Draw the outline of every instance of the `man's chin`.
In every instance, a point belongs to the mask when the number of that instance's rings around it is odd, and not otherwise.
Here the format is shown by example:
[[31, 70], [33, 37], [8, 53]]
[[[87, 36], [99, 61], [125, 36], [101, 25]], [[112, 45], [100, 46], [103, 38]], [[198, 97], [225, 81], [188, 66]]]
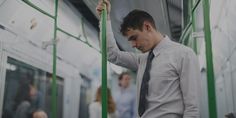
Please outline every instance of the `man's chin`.
[[135, 48], [142, 53], [145, 53], [149, 51], [147, 50], [142, 50], [144, 49]]
[[149, 52], [146, 50], [139, 50], [143, 53]]

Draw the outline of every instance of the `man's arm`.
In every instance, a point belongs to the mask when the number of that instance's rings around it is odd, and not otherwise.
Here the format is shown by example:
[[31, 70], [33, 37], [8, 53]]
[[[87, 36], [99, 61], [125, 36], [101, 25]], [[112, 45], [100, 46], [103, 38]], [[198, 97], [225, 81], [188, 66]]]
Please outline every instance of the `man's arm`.
[[[137, 54], [129, 52], [120, 51], [115, 42], [115, 40], [111, 25], [110, 17], [111, 5], [109, 1], [110, 0], [104, 0], [105, 5], [106, 3], [107, 11], [107, 31], [107, 36], [108, 56], [108, 60], [113, 63], [117, 65], [125, 67], [135, 71], [139, 68], [138, 67], [139, 59]], [[104, 7], [103, 6], [103, 1], [100, 1], [97, 6], [96, 9], [98, 15], [101, 16], [101, 13]]]
[[183, 56], [182, 60], [181, 61], [180, 80], [180, 85], [182, 92], [183, 96], [184, 108], [184, 117], [182, 118], [198, 118], [200, 117], [199, 108], [199, 103], [200, 95], [199, 97], [200, 79], [200, 71], [199, 64], [197, 58], [197, 57], [192, 50], [188, 50]]
[[113, 63], [117, 65], [125, 67], [130, 69], [134, 71], [136, 71], [138, 68], [139, 59], [139, 55], [131, 52], [120, 51], [116, 44], [114, 37], [114, 35], [112, 31], [111, 22], [109, 19], [107, 22], [107, 37], [108, 41], [107, 39], [108, 53], [108, 60]]

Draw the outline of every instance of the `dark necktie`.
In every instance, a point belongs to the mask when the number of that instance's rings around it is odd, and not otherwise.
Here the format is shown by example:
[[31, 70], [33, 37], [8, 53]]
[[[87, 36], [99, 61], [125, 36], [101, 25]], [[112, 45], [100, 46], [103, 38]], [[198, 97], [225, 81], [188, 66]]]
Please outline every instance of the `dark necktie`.
[[147, 60], [146, 66], [143, 77], [141, 85], [140, 93], [139, 106], [138, 110], [140, 118], [142, 116], [146, 109], [147, 105], [147, 101], [146, 97], [148, 94], [148, 83], [150, 79], [150, 73], [152, 58], [153, 60], [154, 56], [152, 49], [149, 53]]

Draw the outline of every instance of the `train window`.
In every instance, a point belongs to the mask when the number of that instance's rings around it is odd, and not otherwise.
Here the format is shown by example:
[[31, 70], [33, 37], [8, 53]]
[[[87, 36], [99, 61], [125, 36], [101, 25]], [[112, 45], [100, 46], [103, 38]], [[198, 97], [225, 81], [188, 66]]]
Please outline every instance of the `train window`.
[[89, 106], [89, 103], [93, 102], [91, 100], [90, 102], [91, 95], [90, 97], [88, 93], [92, 91], [90, 91], [91, 87], [91, 79], [88, 79], [85, 75], [81, 74], [80, 73], [82, 82], [81, 86], [80, 91], [80, 100], [79, 104], [80, 104], [79, 108], [80, 106], [79, 111], [79, 118], [88, 118], [89, 116], [88, 110]]
[[[7, 60], [5, 84], [3, 110], [2, 114], [2, 118], [8, 118], [25, 117], [29, 116], [33, 113], [32, 112], [38, 109], [44, 110], [48, 115], [49, 116], [51, 109], [50, 105], [51, 97], [51, 74], [42, 70], [17, 60], [10, 57], [9, 56]], [[58, 107], [57, 109], [59, 118], [62, 117], [63, 94], [64, 84], [63, 78], [59, 77], [57, 77], [58, 79], [57, 84], [58, 88], [57, 99]]]

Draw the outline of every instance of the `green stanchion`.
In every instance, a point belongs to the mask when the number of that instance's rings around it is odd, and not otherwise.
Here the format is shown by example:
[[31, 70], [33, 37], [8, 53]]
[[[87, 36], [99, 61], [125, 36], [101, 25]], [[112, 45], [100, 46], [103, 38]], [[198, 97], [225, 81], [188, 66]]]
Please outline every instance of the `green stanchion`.
[[209, 0], [203, 0], [204, 19], [204, 31], [205, 41], [206, 53], [206, 57], [207, 79], [208, 91], [208, 95], [209, 113], [209, 118], [217, 118], [217, 110], [216, 101], [215, 86], [214, 69], [212, 55], [213, 55], [212, 52], [211, 34], [210, 23], [210, 13], [209, 4]]
[[107, 15], [106, 4], [103, 4], [104, 9], [102, 10], [101, 19], [101, 24], [102, 22], [101, 27], [102, 25], [101, 30], [102, 46], [101, 46], [102, 48], [102, 52], [101, 50], [102, 54], [102, 118], [107, 118], [107, 103], [108, 105], [107, 100], [107, 46], [106, 42], [107, 44], [106, 37], [106, 25]]
[[52, 112], [51, 115], [52, 118], [57, 118], [57, 86], [56, 82], [57, 78], [56, 75], [57, 55], [57, 46], [56, 42], [57, 34], [57, 24], [58, 8], [58, 0], [55, 0], [55, 11], [54, 26], [54, 32], [53, 43], [54, 41], [53, 46], [53, 73], [52, 86], [52, 90], [51, 105]]

